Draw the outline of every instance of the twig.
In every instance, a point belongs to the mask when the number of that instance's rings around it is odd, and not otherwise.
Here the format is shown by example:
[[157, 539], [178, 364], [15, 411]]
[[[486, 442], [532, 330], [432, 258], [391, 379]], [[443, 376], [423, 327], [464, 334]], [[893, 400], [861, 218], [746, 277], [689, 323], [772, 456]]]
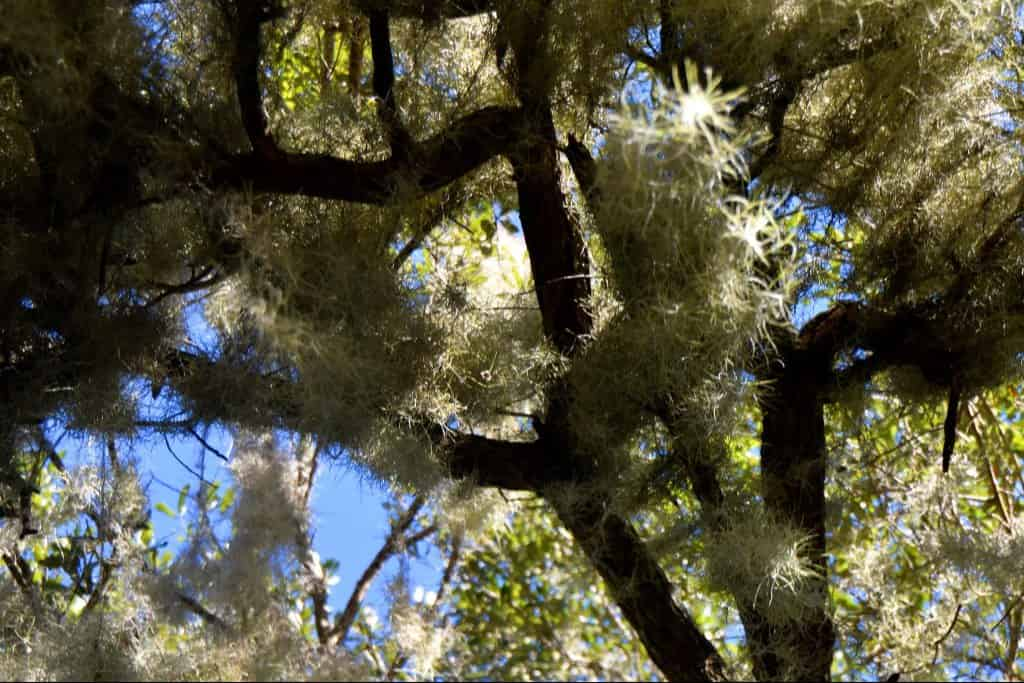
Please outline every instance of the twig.
[[[431, 613], [434, 619], [437, 618], [441, 601], [454, 576], [455, 570], [460, 559], [460, 554], [463, 537], [461, 533], [456, 533], [452, 540], [452, 549], [442, 577], [439, 583], [431, 609]], [[410, 657], [400, 649], [389, 667], [385, 679], [393, 680], [397, 672], [405, 665]], [[446, 614], [442, 619], [442, 628], [447, 625], [448, 615]]]
[[181, 592], [176, 591], [175, 595], [179, 601], [193, 613], [199, 617], [204, 621], [226, 631], [230, 630], [230, 627], [224, 619], [212, 612], [195, 599]]
[[958, 604], [953, 618], [946, 632], [939, 639], [934, 642], [934, 647], [935, 653], [932, 662], [932, 666], [934, 667], [938, 660], [940, 652], [940, 647], [953, 631], [956, 625], [963, 606], [962, 604]]
[[[461, 532], [457, 532], [453, 535], [452, 542], [452, 548], [443, 574], [437, 589], [434, 604], [435, 613], [453, 579], [458, 564], [461, 559], [461, 552], [464, 539]], [[447, 614], [444, 618], [445, 624], [447, 621]]]
[[229, 459], [225, 454], [208, 443], [191, 425], [188, 429], [189, 433], [198, 440], [205, 449], [213, 454], [217, 457], [228, 463]]
[[344, 640], [356, 619], [360, 605], [370, 585], [387, 561], [399, 550], [402, 537], [415, 520], [416, 516], [426, 502], [424, 496], [417, 496], [406, 512], [399, 518], [382, 546], [360, 577], [348, 600], [343, 612], [337, 617], [327, 639], [328, 646], [332, 646]]
[[1006, 610], [1004, 614], [990, 629], [993, 632], [1005, 621], [1013, 610], [1014, 609], [1019, 606], [1024, 599], [1024, 592], [1016, 598]]
[[215, 272], [212, 267], [207, 267], [203, 272], [183, 283], [174, 285], [168, 284], [160, 284], [156, 285], [163, 288], [163, 291], [145, 304], [144, 308], [150, 308], [154, 306], [170, 296], [190, 293], [203, 290], [213, 286], [224, 280], [225, 277], [223, 273]]
[[197, 478], [200, 482], [210, 486], [214, 484], [208, 481], [198, 472], [184, 462], [174, 451], [170, 444], [166, 434], [163, 434], [163, 438], [168, 451], [177, 462], [190, 473]]
[[402, 540], [401, 544], [403, 548], [408, 548], [425, 539], [437, 531], [437, 525], [431, 525], [424, 528], [418, 532]]

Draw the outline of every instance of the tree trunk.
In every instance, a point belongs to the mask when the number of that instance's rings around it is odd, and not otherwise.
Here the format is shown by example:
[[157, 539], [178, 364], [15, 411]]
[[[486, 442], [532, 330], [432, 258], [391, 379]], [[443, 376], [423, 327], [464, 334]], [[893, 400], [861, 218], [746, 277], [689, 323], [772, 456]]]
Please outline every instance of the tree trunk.
[[760, 400], [762, 415], [761, 459], [763, 496], [767, 510], [777, 519], [786, 521], [806, 532], [809, 540], [806, 559], [819, 574], [805, 592], [813, 600], [801, 619], [780, 625], [759, 622], [747, 635], [752, 651], [770, 654], [762, 663], [764, 677], [774, 679], [829, 680], [835, 634], [829, 610], [825, 526], [825, 469], [826, 465], [824, 403], [820, 390], [822, 379], [828, 375], [831, 354], [801, 347], [799, 343], [782, 349], [781, 357], [769, 372], [770, 386]]

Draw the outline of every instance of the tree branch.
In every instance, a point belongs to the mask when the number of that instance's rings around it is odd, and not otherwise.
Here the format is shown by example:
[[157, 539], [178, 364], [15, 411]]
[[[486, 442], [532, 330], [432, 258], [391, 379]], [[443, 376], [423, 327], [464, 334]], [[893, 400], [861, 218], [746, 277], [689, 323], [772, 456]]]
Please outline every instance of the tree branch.
[[570, 133], [568, 137], [568, 143], [563, 151], [569, 161], [580, 188], [591, 207], [599, 200], [599, 190], [597, 186], [597, 165], [586, 146]]
[[369, 13], [369, 32], [373, 65], [372, 85], [378, 101], [378, 116], [381, 121], [391, 148], [393, 157], [397, 159], [406, 159], [411, 147], [411, 139], [401, 122], [394, 94], [394, 61], [390, 37], [389, 16], [387, 11], [376, 10]]
[[244, 127], [256, 156], [275, 157], [281, 153], [270, 132], [269, 122], [262, 100], [262, 90], [259, 83], [260, 61], [262, 47], [261, 28], [264, 23], [283, 16], [283, 12], [271, 3], [241, 0], [233, 6], [235, 17], [233, 74]]
[[446, 448], [443, 459], [452, 477], [469, 479], [481, 486], [491, 486], [510, 490], [537, 491], [555, 481], [569, 481], [568, 472], [557, 472], [553, 465], [559, 461], [551, 458], [539, 442], [513, 442], [501, 441], [478, 436], [454, 433], [438, 427], [431, 432], [432, 439]]
[[407, 18], [418, 19], [429, 22], [467, 17], [487, 12], [494, 11], [494, 0], [357, 0], [357, 6], [367, 12], [375, 10], [383, 10], [388, 12], [396, 18]]
[[444, 131], [424, 141], [412, 144], [407, 159], [394, 157], [380, 161], [354, 161], [323, 155], [284, 153], [270, 158], [254, 154], [236, 155], [213, 173], [209, 183], [216, 188], [248, 188], [257, 193], [292, 194], [370, 204], [383, 205], [397, 201], [400, 193], [403, 199], [429, 194], [467, 175], [491, 159], [508, 152], [518, 140], [522, 130], [522, 110], [492, 106], [476, 111], [457, 121]]
[[223, 631], [229, 631], [230, 627], [226, 621], [208, 609], [195, 599], [179, 591], [175, 593], [176, 597], [181, 604], [194, 614], [207, 623], [212, 625]]
[[714, 646], [703, 634], [687, 611], [674, 601], [672, 585], [631, 524], [625, 519], [607, 508], [605, 499], [595, 496], [570, 502], [554, 497], [550, 498], [564, 524], [568, 527], [606, 583], [616, 603], [638, 634], [651, 658], [668, 680], [689, 681], [710, 681], [725, 680], [724, 663]]
[[332, 647], [338, 643], [343, 642], [357, 617], [359, 608], [371, 584], [388, 559], [401, 549], [404, 534], [414, 522], [417, 515], [427, 500], [422, 496], [418, 496], [403, 515], [396, 521], [384, 543], [358, 580], [349, 598], [343, 611], [335, 620], [326, 640], [327, 646]]
[[556, 134], [550, 111], [546, 106], [533, 112], [530, 133], [526, 135], [527, 142], [516, 149], [510, 157], [517, 189], [520, 215], [545, 333], [562, 355], [570, 356], [582, 346], [582, 341], [592, 331], [593, 321], [588, 307], [591, 291], [589, 254], [582, 236], [567, 210], [561, 186], [556, 149]]

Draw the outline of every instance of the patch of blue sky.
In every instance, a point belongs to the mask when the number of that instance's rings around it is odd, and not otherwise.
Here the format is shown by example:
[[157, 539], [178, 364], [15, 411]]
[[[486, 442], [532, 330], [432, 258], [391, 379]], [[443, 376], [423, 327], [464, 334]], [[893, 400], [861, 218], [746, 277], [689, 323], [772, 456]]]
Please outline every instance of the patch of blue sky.
[[[145, 429], [136, 437], [117, 444], [121, 456], [137, 462], [142, 482], [150, 497], [154, 541], [162, 551], [177, 552], [185, 542], [188, 522], [197, 505], [196, 494], [205, 482], [216, 483], [221, 493], [234, 485], [230, 467], [219, 455], [231, 457], [234, 443], [231, 431], [220, 425], [197, 426], [195, 436], [190, 434], [162, 433], [157, 429]], [[390, 499], [383, 486], [368, 481], [352, 468], [328, 461], [321, 467], [311, 500], [314, 531], [313, 546], [323, 560], [333, 558], [339, 562], [338, 583], [332, 588], [329, 607], [340, 612], [363, 571], [380, 548], [391, 528], [384, 504]], [[401, 568], [407, 570], [410, 583], [433, 589], [441, 574], [444, 560], [433, 547], [402, 567], [402, 561], [394, 557], [386, 566], [365, 600], [382, 615], [387, 611], [386, 589], [388, 578]], [[66, 466], [100, 464], [105, 455], [105, 441], [100, 437], [69, 430], [65, 421], [56, 417], [45, 424], [46, 435], [64, 455]], [[203, 318], [201, 303], [193, 302], [185, 308], [186, 334], [192, 345], [215, 358], [219, 352], [219, 337]], [[140, 415], [144, 420], [176, 412], [173, 396], [166, 389]], [[151, 396], [148, 381], [133, 379], [128, 388], [134, 395]], [[218, 534], [230, 534], [230, 525], [225, 517], [214, 529]], [[177, 515], [182, 491], [189, 487], [185, 513]], [[169, 515], [157, 509], [159, 505], [176, 514]], [[289, 435], [278, 434], [280, 441], [286, 441]]]

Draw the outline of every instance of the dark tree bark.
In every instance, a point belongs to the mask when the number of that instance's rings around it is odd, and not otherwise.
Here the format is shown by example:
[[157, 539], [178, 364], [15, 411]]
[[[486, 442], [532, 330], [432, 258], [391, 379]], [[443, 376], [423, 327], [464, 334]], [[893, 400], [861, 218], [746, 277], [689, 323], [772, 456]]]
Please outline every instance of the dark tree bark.
[[753, 651], [767, 653], [762, 659], [762, 674], [766, 679], [793, 678], [812, 680], [829, 680], [835, 635], [829, 609], [827, 577], [825, 513], [825, 473], [826, 469], [824, 403], [819, 390], [829, 371], [831, 358], [814, 350], [791, 348], [785, 350], [773, 365], [769, 375], [771, 384], [760, 398], [762, 416], [761, 459], [763, 497], [768, 513], [803, 530], [810, 540], [807, 559], [818, 573], [805, 595], [820, 595], [817, 603], [808, 607], [802, 619], [791, 624], [771, 626], [762, 618], [748, 634]]
[[568, 501], [556, 494], [549, 497], [561, 519], [605, 582], [613, 598], [644, 644], [651, 659], [670, 681], [715, 681], [726, 680], [723, 662], [715, 647], [698, 628], [690, 615], [672, 598], [673, 588], [660, 566], [650, 553], [630, 522], [607, 508], [606, 498], [596, 494]]

